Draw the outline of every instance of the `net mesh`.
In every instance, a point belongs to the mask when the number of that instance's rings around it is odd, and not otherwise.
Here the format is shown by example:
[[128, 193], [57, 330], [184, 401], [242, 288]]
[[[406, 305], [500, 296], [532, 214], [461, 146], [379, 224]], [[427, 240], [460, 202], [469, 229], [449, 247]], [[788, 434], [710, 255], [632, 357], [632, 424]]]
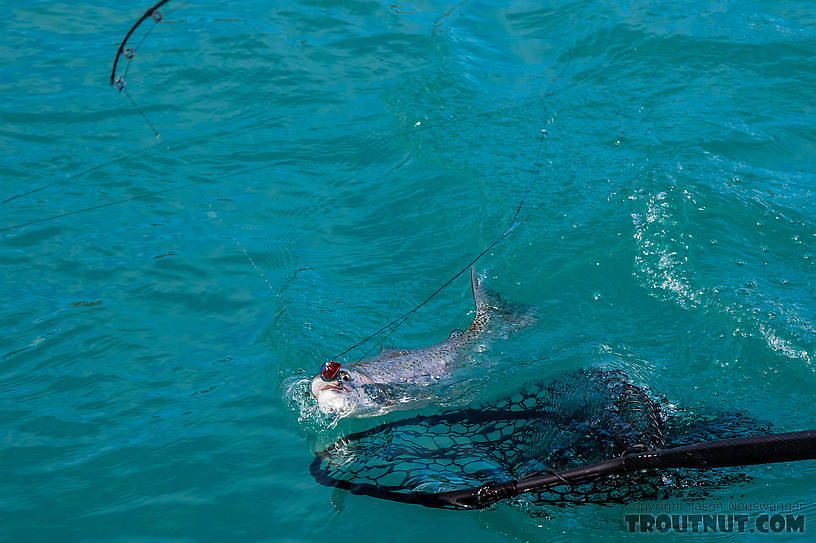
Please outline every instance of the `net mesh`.
[[[548, 472], [557, 472], [641, 451], [658, 449], [706, 440], [768, 431], [740, 412], [693, 417], [681, 411], [667, 409], [666, 404], [653, 398], [645, 388], [634, 384], [622, 371], [592, 369], [577, 371], [528, 388], [508, 398], [474, 408], [393, 422], [342, 438], [316, 455], [311, 472], [320, 483], [343, 488], [362, 494], [434, 506], [445, 506], [434, 502], [433, 496], [446, 492], [474, 488], [489, 483], [500, 483]], [[709, 489], [747, 478], [731, 469], [690, 476], [689, 470], [675, 469], [611, 475], [581, 484], [567, 484], [525, 495], [523, 501], [542, 504], [608, 503], [661, 498], [671, 494], [698, 495]]]

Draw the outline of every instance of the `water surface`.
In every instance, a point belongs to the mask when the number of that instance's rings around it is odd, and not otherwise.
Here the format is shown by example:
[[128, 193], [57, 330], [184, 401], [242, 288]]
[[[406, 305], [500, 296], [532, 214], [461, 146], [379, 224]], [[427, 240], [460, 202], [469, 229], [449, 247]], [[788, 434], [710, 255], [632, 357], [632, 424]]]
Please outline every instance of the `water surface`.
[[[148, 6], [33, 1], [9, 8], [0, 25], [0, 147], [5, 158], [0, 175], [0, 297], [1, 534], [5, 540], [276, 540], [581, 540], [625, 537], [622, 506], [554, 508], [551, 519], [532, 517], [509, 506], [476, 513], [434, 511], [347, 495], [339, 514], [307, 471], [314, 447], [366, 422], [343, 423], [327, 431], [300, 413], [285, 386], [426, 297], [502, 232], [522, 197], [529, 220], [479, 262], [493, 288], [508, 298], [538, 307], [539, 323], [486, 352], [489, 372], [470, 368], [449, 394], [451, 404], [494, 397], [550, 373], [601, 364], [620, 368], [675, 404], [697, 409], [743, 409], [784, 431], [813, 428], [816, 378], [816, 216], [814, 212], [816, 55], [816, 8], [801, 2], [566, 2], [390, 3], [309, 1], [277, 6], [261, 2], [171, 2], [128, 68], [127, 91], [161, 135], [158, 140], [130, 102], [109, 86], [110, 65], [123, 34]], [[713, 499], [802, 504], [812, 530], [814, 462], [755, 468], [751, 486], [719, 490]], [[388, 339], [394, 345], [421, 348], [468, 324], [471, 305], [468, 281], [463, 276]]]

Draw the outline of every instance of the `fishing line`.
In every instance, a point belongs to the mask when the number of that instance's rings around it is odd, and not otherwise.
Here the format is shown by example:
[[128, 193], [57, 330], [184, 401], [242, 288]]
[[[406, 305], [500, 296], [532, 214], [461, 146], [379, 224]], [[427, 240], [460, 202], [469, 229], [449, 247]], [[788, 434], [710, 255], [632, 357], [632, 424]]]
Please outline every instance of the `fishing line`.
[[137, 104], [133, 98], [122, 88], [119, 93], [123, 94], [128, 99], [136, 110], [151, 129], [154, 133], [154, 134], [157, 139], [160, 135], [158, 131], [148, 118], [141, 108]]
[[295, 159], [284, 159], [273, 165], [267, 164], [253, 168], [227, 174], [215, 178], [203, 179], [164, 189], [147, 192], [143, 194], [97, 205], [66, 212], [35, 220], [0, 228], [0, 232], [8, 231], [31, 225], [49, 221], [65, 217], [123, 204], [128, 202], [145, 199], [150, 197], [204, 184], [214, 184], [221, 180], [231, 177], [234, 177], [261, 170], [289, 162], [294, 162]]
[[140, 195], [101, 204], [58, 214], [43, 218], [0, 228], [0, 232], [10, 231], [19, 228], [70, 216], [114, 206], [129, 202], [148, 198], [160, 194], [166, 193], [196, 185], [208, 182], [209, 181], [198, 181], [157, 191], [153, 191]]
[[[128, 157], [132, 157], [134, 153], [131, 151], [127, 151], [111, 159], [99, 163], [89, 167], [74, 174], [66, 176], [64, 180], [59, 181], [44, 185], [34, 189], [8, 197], [0, 203], [4, 204], [13, 200], [39, 192], [46, 189], [61, 185], [69, 181], [73, 180], [121, 161]], [[184, 148], [183, 142], [168, 146], [167, 150], [176, 150]], [[139, 154], [145, 156], [149, 155], [150, 148], [141, 148]], [[157, 145], [158, 141], [154, 141], [151, 145]], [[13, 226], [10, 228], [15, 228], [18, 226]]]
[[53, 185], [45, 185], [25, 192], [14, 195], [3, 200], [0, 203], [4, 204], [12, 201], [18, 198], [32, 194], [41, 191]]
[[275, 290], [270, 283], [262, 269], [258, 266], [255, 260], [244, 246], [240, 242], [236, 236], [232, 238], [236, 245], [250, 263], [257, 273], [261, 278], [269, 289], [270, 291], [275, 292]]

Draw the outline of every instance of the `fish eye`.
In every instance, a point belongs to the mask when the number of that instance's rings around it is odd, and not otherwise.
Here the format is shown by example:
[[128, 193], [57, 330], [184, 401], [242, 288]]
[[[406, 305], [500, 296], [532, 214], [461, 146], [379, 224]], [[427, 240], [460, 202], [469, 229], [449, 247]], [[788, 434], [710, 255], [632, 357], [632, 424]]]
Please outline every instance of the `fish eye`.
[[347, 371], [341, 370], [338, 374], [339, 379], [343, 381], [348, 381], [352, 380], [350, 375]]

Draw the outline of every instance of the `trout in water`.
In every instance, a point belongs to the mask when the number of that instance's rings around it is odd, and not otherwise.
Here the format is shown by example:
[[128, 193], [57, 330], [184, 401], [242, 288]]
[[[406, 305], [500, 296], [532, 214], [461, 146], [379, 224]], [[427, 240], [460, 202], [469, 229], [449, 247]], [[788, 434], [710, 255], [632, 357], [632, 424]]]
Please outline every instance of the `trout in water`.
[[384, 349], [378, 355], [344, 365], [331, 361], [326, 363], [318, 374], [313, 377], [309, 384], [309, 392], [316, 401], [321, 412], [342, 416], [373, 416], [397, 409], [413, 408], [412, 395], [403, 392], [417, 386], [421, 387], [434, 383], [447, 376], [453, 367], [477, 347], [483, 348], [496, 333], [506, 336], [511, 332], [535, 323], [533, 308], [511, 307], [503, 302], [498, 295], [485, 289], [475, 271], [471, 267], [471, 283], [475, 307], [475, 318], [466, 330], [454, 330], [445, 341], [420, 349], [412, 350]]

